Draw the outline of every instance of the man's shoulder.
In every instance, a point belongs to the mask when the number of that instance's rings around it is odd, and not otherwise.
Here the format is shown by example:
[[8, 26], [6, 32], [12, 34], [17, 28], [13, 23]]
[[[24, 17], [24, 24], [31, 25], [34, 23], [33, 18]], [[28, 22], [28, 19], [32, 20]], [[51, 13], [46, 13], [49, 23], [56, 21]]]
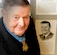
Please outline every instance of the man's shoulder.
[[50, 31], [50, 35], [53, 35], [52, 31], [51, 33]]
[[51, 37], [54, 35], [51, 31], [49, 35]]
[[0, 30], [2, 27], [2, 18], [0, 18]]
[[2, 22], [3, 18], [0, 18], [0, 34], [1, 36], [4, 31], [3, 20]]
[[43, 38], [44, 37], [43, 34], [38, 35], [41, 37], [39, 38]]
[[3, 18], [1, 16], [0, 20], [0, 24], [2, 24], [2, 22]]
[[44, 40], [45, 39], [43, 35], [44, 34], [41, 34], [39, 35], [42, 40]]
[[40, 37], [44, 35], [42, 34], [39, 35]]

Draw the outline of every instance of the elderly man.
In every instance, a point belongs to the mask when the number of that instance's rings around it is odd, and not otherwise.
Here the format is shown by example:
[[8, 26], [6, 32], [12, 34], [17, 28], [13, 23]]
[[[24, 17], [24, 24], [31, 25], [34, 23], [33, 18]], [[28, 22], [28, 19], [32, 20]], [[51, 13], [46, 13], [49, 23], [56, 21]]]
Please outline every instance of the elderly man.
[[32, 18], [30, 16], [30, 5], [28, 1], [26, 0], [5, 0], [3, 5], [2, 12], [2, 18], [0, 20], [0, 55], [40, 55], [40, 51], [39, 44], [37, 38], [34, 24]]

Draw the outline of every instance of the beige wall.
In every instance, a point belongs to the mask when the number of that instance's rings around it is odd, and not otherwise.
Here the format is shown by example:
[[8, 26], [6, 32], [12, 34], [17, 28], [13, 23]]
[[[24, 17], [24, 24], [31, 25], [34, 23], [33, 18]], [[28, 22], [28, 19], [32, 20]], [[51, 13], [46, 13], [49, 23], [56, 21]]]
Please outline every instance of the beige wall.
[[[31, 0], [31, 9], [32, 15], [34, 19], [35, 20], [39, 20], [37, 19], [44, 20], [57, 20], [57, 15], [36, 15], [36, 0]], [[55, 54], [51, 54], [53, 55], [57, 55], [57, 36], [56, 34], [56, 39], [55, 50]], [[56, 32], [57, 34], [57, 30], [56, 28]], [[42, 53], [42, 55], [43, 55], [43, 54]], [[45, 54], [44, 53], [44, 55], [45, 55]]]

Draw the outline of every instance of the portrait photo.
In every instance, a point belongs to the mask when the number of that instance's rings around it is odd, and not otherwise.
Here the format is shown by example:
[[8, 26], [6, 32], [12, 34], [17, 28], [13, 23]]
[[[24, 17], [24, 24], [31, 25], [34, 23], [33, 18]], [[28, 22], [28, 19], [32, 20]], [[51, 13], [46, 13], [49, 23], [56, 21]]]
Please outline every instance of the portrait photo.
[[41, 21], [40, 24], [41, 28], [40, 26], [41, 32], [42, 34], [39, 35], [42, 40], [44, 40], [52, 38], [54, 34], [52, 33], [50, 29], [51, 29], [51, 23], [48, 21]]
[[40, 45], [41, 54], [54, 54], [55, 52], [55, 47], [56, 35], [56, 22], [57, 20], [40, 20], [36, 19], [35, 23], [37, 35], [37, 37], [39, 41]]

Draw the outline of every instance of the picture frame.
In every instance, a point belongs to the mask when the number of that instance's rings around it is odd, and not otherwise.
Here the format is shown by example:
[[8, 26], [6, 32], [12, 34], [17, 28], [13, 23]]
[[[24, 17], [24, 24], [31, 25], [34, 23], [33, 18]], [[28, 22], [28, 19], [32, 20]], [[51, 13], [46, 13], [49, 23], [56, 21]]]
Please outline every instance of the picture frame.
[[[38, 40], [39, 41], [40, 49], [41, 54], [44, 54], [47, 55], [45, 54], [50, 55], [55, 54], [55, 49], [56, 37], [56, 25], [57, 21], [56, 23], [57, 20], [44, 20], [36, 19], [35, 22], [36, 31]], [[43, 40], [40, 38], [40, 34], [42, 34], [41, 31], [41, 22], [43, 21], [47, 21], [51, 24], [51, 28], [50, 29], [53, 34], [53, 37], [49, 39]]]
[[57, 15], [57, 0], [36, 0], [36, 15]]

